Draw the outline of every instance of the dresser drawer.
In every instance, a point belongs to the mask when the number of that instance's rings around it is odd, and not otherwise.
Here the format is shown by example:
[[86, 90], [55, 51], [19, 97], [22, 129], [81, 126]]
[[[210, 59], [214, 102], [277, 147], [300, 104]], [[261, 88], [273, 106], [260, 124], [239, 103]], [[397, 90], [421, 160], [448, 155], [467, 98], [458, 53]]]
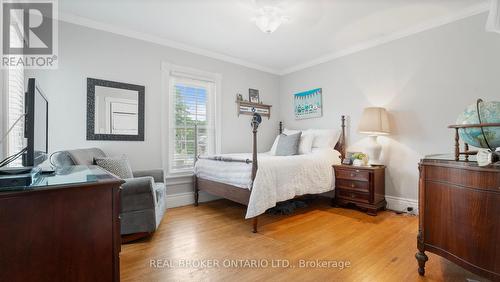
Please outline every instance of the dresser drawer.
[[344, 170], [342, 169], [335, 169], [335, 175], [337, 179], [345, 179], [352, 180], [365, 181], [369, 181], [370, 177], [370, 172], [368, 171], [357, 169]]
[[336, 196], [340, 198], [346, 199], [359, 202], [368, 203], [370, 202], [370, 195], [369, 193], [357, 192], [341, 189], [336, 189]]
[[500, 173], [498, 172], [482, 171], [478, 170], [454, 168], [450, 167], [426, 166], [425, 175], [425, 181], [445, 183], [446, 184], [451, 185], [491, 191], [500, 193]]
[[344, 179], [337, 179], [335, 185], [335, 186], [343, 189], [350, 190], [359, 191], [367, 193], [369, 192], [369, 182], [365, 181], [348, 180]]

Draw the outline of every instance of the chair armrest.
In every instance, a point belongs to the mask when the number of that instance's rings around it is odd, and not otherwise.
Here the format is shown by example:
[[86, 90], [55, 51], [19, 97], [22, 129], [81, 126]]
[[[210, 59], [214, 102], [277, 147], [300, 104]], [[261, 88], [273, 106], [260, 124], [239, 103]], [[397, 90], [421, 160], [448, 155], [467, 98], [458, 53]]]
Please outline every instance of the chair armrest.
[[129, 195], [145, 193], [149, 193], [153, 194], [154, 192], [153, 186], [154, 182], [154, 181], [153, 177], [147, 176], [145, 177], [130, 178], [124, 179], [125, 183], [122, 184], [122, 190], [121, 192], [123, 196]]
[[148, 176], [153, 177], [154, 181], [155, 182], [159, 182], [164, 183], [165, 181], [164, 177], [164, 173], [162, 169], [149, 169], [147, 170], [139, 170], [133, 171], [133, 174], [134, 178]]
[[132, 211], [148, 209], [154, 209], [156, 200], [155, 197], [154, 186], [153, 188], [154, 181], [152, 177], [139, 177], [137, 178], [131, 178], [125, 179], [125, 183], [122, 184], [122, 189], [120, 194], [121, 198], [121, 212], [125, 212]]

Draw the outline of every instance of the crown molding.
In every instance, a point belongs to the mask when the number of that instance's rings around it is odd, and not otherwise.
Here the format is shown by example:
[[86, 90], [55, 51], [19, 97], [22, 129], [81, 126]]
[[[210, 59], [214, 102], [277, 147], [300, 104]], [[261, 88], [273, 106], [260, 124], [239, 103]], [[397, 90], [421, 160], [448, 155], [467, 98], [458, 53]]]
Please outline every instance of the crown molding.
[[65, 22], [94, 29], [108, 32], [144, 41], [149, 42], [168, 47], [204, 56], [226, 62], [269, 73], [279, 75], [281, 71], [275, 69], [257, 64], [223, 54], [200, 48], [190, 46], [186, 44], [170, 40], [157, 36], [122, 28], [93, 20], [83, 17], [68, 13], [60, 12], [59, 15], [59, 20]]
[[59, 13], [59, 20], [73, 24], [83, 26], [116, 34], [177, 49], [184, 51], [230, 63], [265, 72], [277, 75], [285, 75], [315, 66], [359, 52], [385, 44], [393, 41], [407, 37], [429, 30], [457, 21], [489, 11], [489, 3], [481, 3], [449, 15], [422, 23], [401, 31], [396, 32], [363, 42], [342, 50], [333, 52], [324, 56], [287, 68], [280, 70], [264, 66], [219, 53], [200, 48], [190, 46], [186, 44], [170, 40], [157, 36], [122, 28], [64, 12]]
[[407, 37], [432, 29], [457, 21], [473, 16], [489, 11], [489, 3], [483, 3], [459, 11], [455, 13], [416, 25], [407, 29], [400, 31], [371, 40], [360, 43], [349, 48], [334, 52], [325, 56], [306, 62], [284, 69], [278, 74], [285, 75], [321, 64], [346, 56], [375, 47], [400, 39]]

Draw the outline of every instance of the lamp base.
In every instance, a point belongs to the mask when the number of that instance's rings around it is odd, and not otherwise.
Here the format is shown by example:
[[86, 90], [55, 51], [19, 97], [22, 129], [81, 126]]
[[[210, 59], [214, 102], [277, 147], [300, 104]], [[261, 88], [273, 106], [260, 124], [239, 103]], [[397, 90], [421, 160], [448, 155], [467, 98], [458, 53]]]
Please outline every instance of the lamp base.
[[372, 165], [381, 165], [380, 157], [382, 149], [382, 147], [377, 141], [377, 137], [376, 135], [373, 135], [369, 136], [369, 143], [368, 143], [366, 148], [366, 152], [369, 158], [369, 164]]

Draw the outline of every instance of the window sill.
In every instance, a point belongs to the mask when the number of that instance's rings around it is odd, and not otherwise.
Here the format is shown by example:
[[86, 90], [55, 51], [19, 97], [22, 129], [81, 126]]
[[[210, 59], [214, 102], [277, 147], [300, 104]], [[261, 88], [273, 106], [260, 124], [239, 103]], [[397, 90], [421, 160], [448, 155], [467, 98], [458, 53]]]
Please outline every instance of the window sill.
[[182, 178], [191, 177], [195, 174], [192, 172], [179, 172], [175, 173], [167, 173], [166, 179], [168, 180], [171, 179], [177, 179]]

